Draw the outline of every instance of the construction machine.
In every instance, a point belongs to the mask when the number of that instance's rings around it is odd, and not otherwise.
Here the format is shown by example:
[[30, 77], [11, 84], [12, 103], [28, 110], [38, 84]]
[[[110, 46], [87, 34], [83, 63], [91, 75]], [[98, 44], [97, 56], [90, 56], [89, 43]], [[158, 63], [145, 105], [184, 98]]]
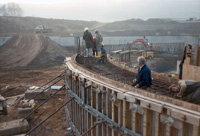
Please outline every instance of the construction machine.
[[51, 29], [44, 29], [46, 28], [42, 25], [38, 25], [37, 27], [36, 25], [35, 32], [36, 33], [50, 33]]
[[141, 52], [143, 53], [141, 55], [146, 58], [148, 59], [152, 59], [154, 56], [154, 52], [149, 50], [152, 50], [152, 46], [150, 45], [148, 44], [150, 43], [145, 42], [144, 39], [137, 39], [131, 43], [128, 42], [127, 45], [131, 45], [130, 46], [135, 44], [138, 43], [138, 42], [143, 44], [145, 48], [145, 50]]

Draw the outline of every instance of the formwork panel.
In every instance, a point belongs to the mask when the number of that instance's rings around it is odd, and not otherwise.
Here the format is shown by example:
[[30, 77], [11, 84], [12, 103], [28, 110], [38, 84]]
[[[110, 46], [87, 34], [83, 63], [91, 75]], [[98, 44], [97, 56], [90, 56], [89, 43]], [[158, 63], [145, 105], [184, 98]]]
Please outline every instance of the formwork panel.
[[[185, 102], [175, 99], [147, 92], [140, 89], [134, 88], [125, 84], [118, 83], [114, 81], [108, 80], [103, 77], [85, 69], [81, 67], [74, 63], [74, 64], [70, 66], [72, 70], [74, 65], [75, 69], [73, 70], [77, 72], [73, 73], [79, 77], [74, 77], [72, 83], [73, 86], [72, 89], [80, 98], [80, 102], [76, 102], [73, 106], [73, 102], [71, 105], [73, 111], [73, 115], [71, 115], [78, 129], [82, 133], [92, 127], [97, 122], [105, 121], [105, 124], [99, 124], [86, 135], [99, 136], [106, 136], [134, 135], [131, 133], [136, 133], [137, 136], [187, 136], [199, 136], [200, 128], [200, 117], [199, 115], [200, 107], [197, 105]], [[84, 104], [87, 104], [93, 108], [88, 110], [88, 106]], [[76, 86], [76, 80], [78, 80], [78, 86]], [[86, 87], [84, 86], [84, 81], [86, 81]], [[93, 113], [89, 113], [89, 111]]]

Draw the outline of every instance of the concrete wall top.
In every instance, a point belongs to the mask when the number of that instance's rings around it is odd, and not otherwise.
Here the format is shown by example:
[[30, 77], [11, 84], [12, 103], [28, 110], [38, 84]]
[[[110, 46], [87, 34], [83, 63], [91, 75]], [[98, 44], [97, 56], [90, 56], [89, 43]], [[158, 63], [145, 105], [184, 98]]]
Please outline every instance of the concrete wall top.
[[[199, 37], [197, 36], [147, 36], [145, 37], [148, 41], [148, 43], [181, 43], [190, 44], [195, 46], [198, 42]], [[111, 36], [109, 37], [103, 37], [103, 43], [106, 45], [112, 45], [123, 44], [127, 44], [127, 42], [132, 42], [137, 39], [143, 39], [143, 37], [141, 36], [121, 36], [115, 37]], [[81, 39], [82, 41], [82, 38]]]
[[67, 37], [61, 36], [63, 37], [55, 36], [50, 36], [49, 38], [59, 44], [63, 46], [73, 46], [78, 44], [78, 40], [77, 37]]
[[[153, 43], [157, 44], [162, 43], [179, 43], [190, 44], [194, 46], [198, 43], [199, 39], [199, 37], [197, 36], [147, 36], [145, 37], [148, 41], [148, 43]], [[108, 37], [103, 37], [103, 43], [106, 45], [112, 45], [127, 44], [127, 42], [131, 42], [137, 39], [143, 39], [143, 36], [110, 36]], [[49, 38], [63, 46], [76, 46], [78, 43], [78, 37], [64, 37], [52, 36]], [[80, 37], [80, 44], [83, 45], [85, 44], [82, 37]]]

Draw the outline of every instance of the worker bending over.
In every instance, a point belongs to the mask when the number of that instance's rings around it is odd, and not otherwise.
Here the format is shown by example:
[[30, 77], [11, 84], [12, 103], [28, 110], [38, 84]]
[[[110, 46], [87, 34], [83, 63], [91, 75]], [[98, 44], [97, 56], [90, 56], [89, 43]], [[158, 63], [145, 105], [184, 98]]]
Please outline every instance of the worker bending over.
[[134, 82], [133, 85], [138, 88], [146, 89], [152, 85], [151, 71], [150, 70], [146, 63], [146, 59], [142, 56], [141, 56], [137, 58], [138, 66], [139, 64], [138, 73], [135, 80], [132, 81]]
[[178, 85], [176, 85], [174, 84], [169, 87], [169, 90], [173, 92], [178, 92], [177, 95], [177, 97], [183, 97], [187, 99], [188, 101], [198, 103], [200, 102], [200, 82], [199, 82], [192, 80], [179, 80], [178, 83]]

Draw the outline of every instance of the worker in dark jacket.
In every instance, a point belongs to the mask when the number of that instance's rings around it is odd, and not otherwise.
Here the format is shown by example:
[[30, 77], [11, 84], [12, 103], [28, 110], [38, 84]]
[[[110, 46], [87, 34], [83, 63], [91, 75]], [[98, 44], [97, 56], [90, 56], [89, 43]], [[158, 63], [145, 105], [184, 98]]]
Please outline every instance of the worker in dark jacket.
[[151, 71], [150, 70], [146, 64], [146, 60], [143, 56], [139, 56], [141, 57], [138, 57], [137, 61], [138, 61], [139, 68], [138, 69], [138, 73], [136, 77], [135, 83], [135, 87], [139, 88], [146, 89], [152, 85]]
[[177, 93], [177, 97], [180, 97], [185, 99], [191, 102], [198, 103], [200, 103], [200, 82], [199, 82], [192, 80], [179, 80], [178, 83], [178, 85], [176, 85], [174, 84], [169, 87], [169, 90], [173, 92]]
[[104, 61], [106, 57], [106, 50], [104, 48], [104, 44], [102, 42], [101, 51], [101, 56], [99, 61], [97, 62], [101, 63], [105, 63], [105, 61]]
[[85, 27], [83, 37], [84, 41], [85, 39], [86, 49], [86, 56], [88, 57], [92, 57], [92, 51], [94, 44], [93, 39], [93, 35], [92, 37], [91, 31], [90, 33], [88, 27]]

